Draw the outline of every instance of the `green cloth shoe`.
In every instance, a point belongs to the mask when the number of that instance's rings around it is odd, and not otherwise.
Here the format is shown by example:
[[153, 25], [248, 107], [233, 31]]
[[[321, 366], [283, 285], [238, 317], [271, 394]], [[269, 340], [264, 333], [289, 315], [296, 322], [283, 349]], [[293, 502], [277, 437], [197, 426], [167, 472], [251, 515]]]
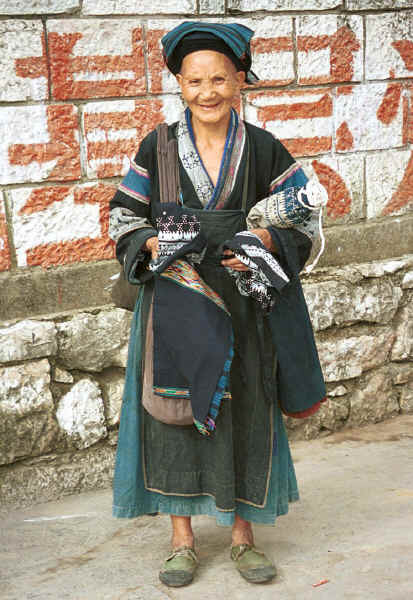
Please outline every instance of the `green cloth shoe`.
[[187, 546], [183, 546], [172, 551], [171, 555], [167, 557], [162, 569], [159, 574], [160, 581], [166, 585], [172, 587], [179, 587], [187, 585], [191, 583], [197, 567], [197, 558], [194, 549]]
[[242, 544], [231, 547], [231, 558], [235, 563], [237, 569], [242, 576], [248, 581], [252, 583], [264, 583], [273, 579], [276, 575], [276, 571], [275, 567], [270, 560], [266, 557], [264, 553], [259, 551], [253, 546], [249, 544]]

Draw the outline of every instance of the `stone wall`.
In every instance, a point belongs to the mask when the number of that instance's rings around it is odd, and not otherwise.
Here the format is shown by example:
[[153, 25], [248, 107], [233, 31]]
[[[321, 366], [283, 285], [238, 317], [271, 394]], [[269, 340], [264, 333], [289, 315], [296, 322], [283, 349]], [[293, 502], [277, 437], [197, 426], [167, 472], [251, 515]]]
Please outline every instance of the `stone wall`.
[[[111, 306], [47, 319], [28, 319], [0, 329], [0, 492], [0, 505], [23, 504], [54, 498], [77, 491], [110, 486], [120, 409], [131, 313]], [[387, 261], [352, 265], [341, 268], [321, 268], [304, 278], [304, 289], [316, 333], [317, 343], [330, 398], [315, 416], [304, 420], [286, 419], [291, 439], [314, 438], [346, 427], [381, 421], [400, 413], [413, 412], [413, 255]]]
[[0, 324], [0, 502], [26, 504], [82, 489], [110, 485], [130, 316], [110, 306], [105, 284], [116, 269], [113, 244], [108, 237], [108, 203], [142, 137], [160, 121], [176, 121], [182, 108], [176, 84], [161, 62], [160, 39], [165, 31], [185, 19], [238, 20], [256, 31], [253, 44], [254, 68], [261, 81], [242, 90], [239, 108], [245, 119], [271, 130], [327, 189], [329, 199], [325, 218], [327, 249], [316, 272], [304, 281], [331, 401], [307, 422], [287, 421], [291, 437], [312, 437], [349, 425], [372, 422], [413, 408], [412, 372], [413, 130], [413, 0], [182, 0], [165, 0], [156, 6], [147, 0], [0, 0]]

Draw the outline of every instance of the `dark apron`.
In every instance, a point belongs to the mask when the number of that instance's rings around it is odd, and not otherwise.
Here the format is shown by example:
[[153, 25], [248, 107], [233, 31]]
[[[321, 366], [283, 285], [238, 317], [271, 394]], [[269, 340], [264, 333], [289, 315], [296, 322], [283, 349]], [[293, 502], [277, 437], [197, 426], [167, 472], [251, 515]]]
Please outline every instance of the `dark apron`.
[[[198, 215], [201, 223], [201, 228], [208, 241], [207, 250], [202, 263], [196, 267], [203, 280], [217, 292], [224, 301], [231, 314], [234, 333], [234, 357], [231, 370], [230, 383], [232, 400], [223, 400], [217, 422], [217, 429], [211, 438], [202, 437], [193, 426], [179, 426], [167, 425], [154, 419], [143, 409], [142, 429], [145, 487], [149, 490], [167, 494], [187, 496], [208, 495], [215, 497], [217, 508], [221, 510], [234, 510], [236, 499], [260, 507], [265, 506], [271, 467], [273, 439], [272, 411], [276, 395], [275, 358], [266, 323], [256, 303], [251, 299], [240, 295], [233, 279], [221, 264], [222, 256], [222, 243], [246, 228], [244, 211], [240, 210], [207, 211], [200, 209], [185, 208]], [[150, 301], [151, 288], [149, 284], [144, 304], [144, 316]]]

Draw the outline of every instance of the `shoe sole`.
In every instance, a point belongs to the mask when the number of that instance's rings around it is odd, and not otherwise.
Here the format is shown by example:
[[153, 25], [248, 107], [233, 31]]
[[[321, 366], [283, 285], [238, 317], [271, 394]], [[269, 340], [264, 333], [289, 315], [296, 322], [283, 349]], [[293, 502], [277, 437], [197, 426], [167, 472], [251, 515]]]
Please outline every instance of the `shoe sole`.
[[244, 571], [238, 570], [242, 577], [251, 583], [266, 583], [270, 581], [276, 577], [276, 570], [272, 567], [264, 567], [259, 569]]
[[169, 587], [182, 587], [190, 584], [193, 580], [194, 574], [186, 571], [173, 571], [169, 572], [159, 572], [159, 578], [161, 582]]

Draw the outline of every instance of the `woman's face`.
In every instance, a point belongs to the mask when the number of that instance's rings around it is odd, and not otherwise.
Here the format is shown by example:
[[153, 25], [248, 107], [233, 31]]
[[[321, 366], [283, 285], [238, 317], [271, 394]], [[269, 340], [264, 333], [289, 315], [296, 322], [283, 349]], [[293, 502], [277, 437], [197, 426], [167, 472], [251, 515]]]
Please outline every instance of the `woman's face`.
[[183, 60], [180, 73], [176, 76], [182, 92], [183, 97], [192, 113], [193, 119], [205, 124], [217, 124], [227, 122], [234, 99], [239, 93], [240, 87], [245, 79], [245, 73], [236, 71], [235, 66], [228, 57], [221, 53], [210, 50], [202, 50], [187, 55]]

